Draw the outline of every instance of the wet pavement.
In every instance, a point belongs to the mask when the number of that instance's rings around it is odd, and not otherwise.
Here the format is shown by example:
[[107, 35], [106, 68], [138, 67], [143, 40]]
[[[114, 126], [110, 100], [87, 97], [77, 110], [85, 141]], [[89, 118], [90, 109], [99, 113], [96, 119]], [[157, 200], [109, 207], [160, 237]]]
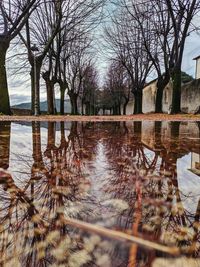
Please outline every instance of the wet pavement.
[[[200, 128], [200, 122], [169, 122], [149, 121], [138, 122], [38, 122], [0, 122], [0, 265], [5, 266], [67, 266], [72, 267], [85, 266], [116, 267], [127, 266], [131, 267], [200, 266]], [[79, 227], [76, 223], [72, 224], [67, 223], [68, 218], [109, 229], [145, 240], [166, 247], [177, 247], [180, 251], [179, 257], [167, 253], [113, 237], [106, 232], [101, 234], [92, 230]]]

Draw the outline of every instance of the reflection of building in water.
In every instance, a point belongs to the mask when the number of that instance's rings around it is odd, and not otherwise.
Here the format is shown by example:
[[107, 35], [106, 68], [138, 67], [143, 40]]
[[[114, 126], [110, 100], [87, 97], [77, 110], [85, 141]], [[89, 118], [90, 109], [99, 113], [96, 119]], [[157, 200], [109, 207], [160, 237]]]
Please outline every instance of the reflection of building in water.
[[190, 170], [195, 174], [199, 176], [200, 176], [200, 154], [199, 154], [192, 152], [191, 155], [191, 168]]
[[199, 191], [198, 189], [200, 185], [200, 153], [199, 130], [199, 125], [196, 123], [180, 122], [182, 123], [162, 122], [159, 126], [159, 122], [152, 122], [144, 121], [142, 124], [142, 142], [144, 146], [159, 156], [162, 164], [160, 165], [162, 174], [170, 178], [173, 183], [176, 181], [176, 186], [179, 190], [180, 197], [185, 211], [191, 214], [195, 214], [198, 209], [199, 203]]

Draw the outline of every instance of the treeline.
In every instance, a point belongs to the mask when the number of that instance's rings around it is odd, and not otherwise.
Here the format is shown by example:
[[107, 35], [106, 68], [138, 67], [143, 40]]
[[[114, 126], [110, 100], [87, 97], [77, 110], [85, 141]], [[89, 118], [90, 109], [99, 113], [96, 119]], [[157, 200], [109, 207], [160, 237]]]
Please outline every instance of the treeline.
[[[181, 70], [184, 50], [186, 39], [192, 31], [197, 30], [194, 19], [200, 8], [200, 0], [155, 0], [151, 1], [147, 0], [119, 0], [112, 4], [116, 7], [112, 14], [111, 22], [106, 25], [104, 32], [106, 51], [109, 55], [111, 62], [104, 80], [103, 90], [99, 89], [98, 80], [98, 74], [95, 63], [94, 42], [95, 29], [103, 19], [103, 7], [106, 0], [41, 0], [17, 0], [13, 1], [3, 0], [0, 5], [0, 113], [11, 114], [6, 67], [6, 60], [9, 48], [15, 43], [21, 48], [26, 48], [26, 57], [22, 59], [28, 63], [28, 69], [24, 67], [23, 72], [30, 72], [31, 80], [31, 92], [32, 114], [40, 115], [40, 104], [41, 82], [46, 86], [48, 109], [49, 114], [56, 114], [55, 99], [55, 87], [60, 90], [60, 114], [64, 114], [64, 100], [67, 93], [70, 100], [73, 114], [97, 114], [100, 109], [110, 109], [113, 114], [120, 114], [122, 104], [124, 115], [131, 95], [134, 95], [134, 114], [142, 113], [142, 103], [143, 89], [149, 76], [156, 73], [157, 79], [157, 91], [155, 109], [157, 113], [162, 112], [163, 91], [167, 84], [171, 81], [173, 88], [171, 108], [171, 113], [181, 113]], [[17, 56], [13, 50], [13, 57]]]
[[72, 108], [72, 114], [78, 114], [77, 100], [80, 95], [82, 105], [90, 102], [91, 93], [88, 93], [88, 88], [96, 89], [98, 85], [98, 77], [94, 59], [92, 30], [98, 25], [102, 17], [102, 8], [104, 4], [104, 0], [66, 0], [24, 0], [8, 1], [4, 0], [0, 2], [0, 101], [0, 113], [7, 114], [11, 114], [9, 93], [8, 88], [6, 61], [8, 50], [14, 40], [26, 49], [26, 59], [29, 65], [31, 80], [31, 92], [32, 114], [40, 115], [40, 96], [41, 78], [46, 86], [48, 107], [48, 114], [56, 114], [55, 99], [55, 86], [59, 88], [60, 92], [60, 113], [64, 115], [64, 101], [66, 92], [69, 96]]
[[118, 0], [115, 6], [117, 7], [112, 18], [112, 23], [105, 28], [105, 37], [107, 49], [109, 50], [111, 63], [108, 71], [104, 86], [105, 93], [112, 99], [113, 113], [120, 114], [120, 104], [124, 106], [123, 110], [124, 114], [131, 92], [134, 96], [135, 103], [134, 105], [134, 114], [142, 113], [142, 100], [143, 90], [148, 76], [153, 73], [157, 78], [157, 90], [155, 108], [156, 113], [162, 112], [163, 91], [167, 84], [171, 81], [173, 89], [171, 108], [170, 112], [173, 114], [181, 112], [181, 87], [182, 83], [181, 70], [184, 51], [186, 40], [191, 32], [198, 29], [194, 22], [195, 16], [199, 11], [200, 5], [200, 0], [152, 0], [154, 1], [141, 0], [137, 1], [133, 0]]

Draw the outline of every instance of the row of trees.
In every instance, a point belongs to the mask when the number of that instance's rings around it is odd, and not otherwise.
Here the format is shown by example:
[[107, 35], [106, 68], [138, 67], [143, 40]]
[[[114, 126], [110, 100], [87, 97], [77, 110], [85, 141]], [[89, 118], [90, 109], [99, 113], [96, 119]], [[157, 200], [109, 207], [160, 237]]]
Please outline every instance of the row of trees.
[[146, 82], [147, 77], [153, 72], [157, 74], [157, 91], [155, 112], [162, 112], [162, 106], [163, 90], [171, 79], [173, 87], [173, 92], [171, 108], [171, 113], [177, 113], [181, 112], [181, 69], [185, 44], [186, 40], [190, 33], [196, 29], [194, 25], [193, 20], [200, 7], [200, 0], [184, 0], [180, 1], [172, 0], [155, 0], [151, 1], [141, 0], [137, 1], [131, 0], [119, 0], [116, 5], [118, 7], [112, 19], [112, 24], [105, 28], [105, 37], [111, 57], [111, 63], [107, 75], [105, 87], [113, 91], [118, 92], [118, 102], [124, 97], [123, 103], [126, 103], [126, 96], [129, 95], [129, 90], [133, 93], [135, 101], [134, 113], [142, 113], [142, 92]]
[[[107, 76], [105, 82], [104, 89], [107, 93], [107, 99], [109, 99], [109, 103], [112, 103], [112, 113], [115, 115], [121, 115], [121, 106], [123, 106], [123, 115], [126, 115], [126, 111], [127, 105], [129, 101], [131, 93], [131, 82], [125, 68], [124, 67], [120, 62], [114, 61], [113, 61], [108, 70]], [[103, 98], [102, 101], [103, 103]], [[136, 104], [135, 107], [136, 109]]]
[[23, 45], [27, 50], [26, 57], [21, 59], [27, 62], [29, 66], [31, 79], [31, 92], [32, 114], [36, 115], [40, 114], [40, 81], [42, 76], [46, 86], [48, 107], [48, 113], [53, 115], [56, 111], [55, 104], [55, 86], [59, 88], [61, 97], [60, 109], [60, 113], [64, 115], [64, 103], [65, 93], [67, 92], [69, 96], [72, 108], [72, 114], [77, 114], [78, 110], [77, 106], [78, 96], [82, 94], [82, 102], [88, 102], [88, 86], [96, 87], [98, 78], [93, 59], [92, 40], [91, 30], [98, 25], [102, 15], [102, 8], [105, 0], [88, 0], [84, 1], [62, 0], [45, 0], [41, 1], [35, 0], [25, 0], [7, 1], [5, 0], [0, 2], [0, 47], [1, 51], [0, 58], [0, 112], [11, 115], [8, 87], [6, 68], [6, 58], [7, 52], [13, 40], [17, 41], [21, 48]]
[[[17, 0], [13, 1], [3, 0], [0, 4], [0, 47], [1, 51], [0, 58], [0, 112], [11, 115], [6, 68], [6, 58], [8, 50], [13, 41], [26, 48], [26, 56], [21, 59], [27, 63], [30, 69], [31, 81], [32, 114], [40, 114], [40, 81], [42, 76], [47, 92], [48, 114], [56, 114], [55, 101], [55, 87], [60, 89], [60, 113], [64, 115], [64, 105], [65, 93], [69, 96], [72, 108], [72, 114], [78, 114], [78, 101], [79, 95], [83, 114], [83, 105], [86, 105], [86, 114], [95, 114], [99, 108], [109, 108], [113, 110], [113, 114], [120, 114], [120, 107], [123, 103], [123, 113], [125, 114], [127, 104], [132, 93], [135, 99], [134, 114], [142, 113], [142, 94], [148, 76], [153, 72], [157, 74], [157, 81], [156, 112], [162, 112], [162, 106], [163, 90], [171, 79], [173, 87], [172, 105], [171, 112], [176, 113], [181, 112], [181, 68], [186, 38], [195, 28], [193, 20], [200, 7], [200, 0], [183, 1], [157, 0], [149, 1], [117, 0], [117, 9], [112, 18], [112, 22], [105, 30], [105, 38], [108, 49], [111, 55], [111, 62], [104, 85], [104, 93], [98, 92], [98, 76], [94, 61], [93, 40], [92, 31], [100, 22], [103, 14], [102, 10], [105, 0], [88, 0], [84, 1], [62, 0]], [[101, 104], [95, 99], [98, 93], [101, 97]]]

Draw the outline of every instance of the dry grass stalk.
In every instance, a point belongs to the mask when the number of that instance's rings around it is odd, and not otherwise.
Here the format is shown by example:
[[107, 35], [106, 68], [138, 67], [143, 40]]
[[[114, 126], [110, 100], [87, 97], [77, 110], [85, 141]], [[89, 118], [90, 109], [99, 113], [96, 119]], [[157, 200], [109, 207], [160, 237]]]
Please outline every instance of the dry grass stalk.
[[147, 240], [145, 240], [139, 237], [134, 236], [118, 231], [105, 228], [101, 226], [95, 225], [88, 223], [75, 219], [70, 218], [66, 219], [65, 217], [61, 218], [63, 219], [64, 223], [72, 226], [75, 227], [98, 234], [103, 235], [107, 237], [112, 238], [117, 240], [121, 240], [130, 242], [135, 243], [148, 249], [152, 249], [169, 254], [174, 255], [180, 255], [180, 251], [178, 247], [169, 247]]

